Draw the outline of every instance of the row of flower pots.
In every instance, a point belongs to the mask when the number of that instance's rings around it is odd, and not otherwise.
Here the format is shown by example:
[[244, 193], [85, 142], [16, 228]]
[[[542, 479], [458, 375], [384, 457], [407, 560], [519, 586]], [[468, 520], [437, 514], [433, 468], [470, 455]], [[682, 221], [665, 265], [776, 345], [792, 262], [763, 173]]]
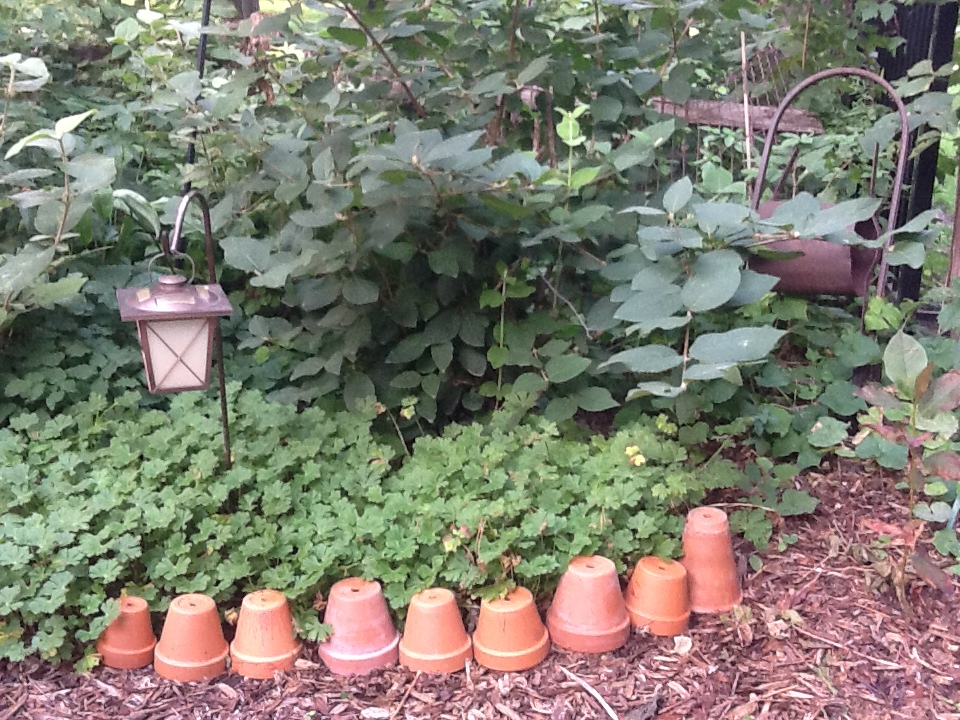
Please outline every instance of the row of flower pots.
[[[453, 592], [442, 588], [429, 588], [412, 597], [402, 638], [394, 626], [379, 583], [358, 578], [345, 579], [332, 586], [323, 620], [333, 628], [332, 636], [318, 647], [322, 660], [334, 674], [363, 674], [398, 662], [413, 670], [435, 673], [456, 672], [471, 658], [491, 669], [508, 672], [530, 669], [547, 657], [551, 643], [573, 652], [602, 653], [621, 647], [627, 640], [632, 625], [666, 637], [686, 631], [690, 613], [725, 613], [742, 600], [726, 514], [710, 506], [690, 511], [684, 530], [682, 563], [649, 556], [640, 560], [622, 593], [614, 562], [601, 556], [575, 557], [562, 577], [543, 624], [530, 591], [521, 587], [498, 599], [482, 601], [475, 633], [468, 636]], [[105, 665], [123, 669], [144, 667], [152, 662], [157, 673], [168, 680], [191, 681], [212, 678], [225, 670], [229, 654], [233, 670], [246, 677], [263, 678], [292, 669], [300, 649], [295, 639], [293, 620], [285, 595], [273, 590], [259, 590], [244, 597], [232, 644], [225, 641], [214, 600], [202, 594], [177, 596], [169, 607], [159, 642], [153, 633], [147, 602], [134, 596], [122, 599], [120, 615], [99, 638], [97, 647]]]

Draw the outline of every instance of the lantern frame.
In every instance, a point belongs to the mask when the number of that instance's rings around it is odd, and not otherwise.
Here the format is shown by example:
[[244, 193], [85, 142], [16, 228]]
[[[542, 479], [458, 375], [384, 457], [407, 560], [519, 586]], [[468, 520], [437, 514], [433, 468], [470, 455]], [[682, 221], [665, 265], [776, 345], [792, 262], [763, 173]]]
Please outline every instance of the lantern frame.
[[[183, 195], [178, 207], [170, 240], [162, 236], [162, 253], [149, 261], [148, 272], [152, 280], [152, 265], [157, 258], [165, 257], [175, 263], [185, 258], [194, 266], [189, 280], [181, 275], [162, 275], [147, 288], [119, 288], [116, 292], [121, 320], [136, 322], [149, 392], [170, 393], [206, 389], [210, 383], [210, 362], [215, 355], [217, 369], [225, 466], [231, 468], [231, 458], [222, 341], [219, 318], [231, 315], [233, 309], [223, 289], [216, 281], [214, 249], [208, 202], [198, 190], [190, 190]], [[183, 225], [189, 205], [195, 200], [200, 206], [204, 234], [208, 284], [194, 284], [195, 270], [193, 259], [181, 250]], [[198, 381], [180, 385], [164, 383], [180, 365]], [[153, 355], [153, 349], [160, 349], [160, 345], [166, 345], [166, 357], [161, 363]], [[191, 333], [186, 344], [176, 337], [176, 331], [185, 329]], [[196, 357], [196, 341], [205, 334], [201, 357]], [[158, 364], [168, 366], [162, 378], [157, 377]], [[184, 357], [188, 351], [194, 351], [189, 364]], [[195, 328], [184, 328], [183, 323], [194, 321]], [[168, 324], [175, 322], [182, 323], [177, 329]], [[197, 375], [197, 367], [202, 367], [203, 376]]]

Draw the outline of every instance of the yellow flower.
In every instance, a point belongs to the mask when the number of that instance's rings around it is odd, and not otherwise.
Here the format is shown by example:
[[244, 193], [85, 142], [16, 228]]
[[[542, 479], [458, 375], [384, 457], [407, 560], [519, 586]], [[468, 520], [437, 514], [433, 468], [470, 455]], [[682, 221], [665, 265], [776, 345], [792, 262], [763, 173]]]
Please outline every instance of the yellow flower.
[[639, 447], [635, 445], [631, 445], [625, 449], [625, 453], [628, 457], [632, 458], [640, 453]]
[[646, 458], [642, 454], [638, 453], [630, 457], [630, 463], [637, 467], [643, 466], [646, 462]]

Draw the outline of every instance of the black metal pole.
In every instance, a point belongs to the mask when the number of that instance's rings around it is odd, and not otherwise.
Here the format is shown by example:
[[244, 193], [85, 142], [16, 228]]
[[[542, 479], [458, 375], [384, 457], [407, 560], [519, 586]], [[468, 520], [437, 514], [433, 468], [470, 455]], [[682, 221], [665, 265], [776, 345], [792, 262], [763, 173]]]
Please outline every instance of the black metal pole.
[[[181, 200], [176, 216], [168, 252], [172, 255], [183, 254], [180, 245], [183, 237], [182, 228], [190, 202], [196, 200], [200, 206], [204, 232], [208, 282], [213, 283], [217, 282], [212, 229], [208, 204], [204, 196], [197, 190], [188, 190]], [[221, 425], [225, 465], [228, 470], [232, 467], [224, 369], [222, 335], [219, 322], [215, 322], [213, 342], [214, 340], [215, 357], [218, 373], [218, 383], [221, 417]]]
[[[201, 80], [204, 76], [208, 39], [206, 29], [209, 25], [210, 19], [212, 0], [203, 0], [201, 12], [201, 26], [197, 52], [196, 69]], [[196, 136], [195, 130], [187, 147], [186, 162], [187, 165], [192, 165], [195, 161], [196, 152], [194, 140]], [[190, 191], [190, 184], [188, 181], [184, 186], [183, 193]]]

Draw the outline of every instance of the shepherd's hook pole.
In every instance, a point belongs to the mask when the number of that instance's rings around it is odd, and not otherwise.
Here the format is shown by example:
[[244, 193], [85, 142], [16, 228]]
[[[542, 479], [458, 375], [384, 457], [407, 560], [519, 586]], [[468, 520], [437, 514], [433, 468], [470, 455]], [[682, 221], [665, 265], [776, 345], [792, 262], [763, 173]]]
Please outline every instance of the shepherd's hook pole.
[[[179, 204], [173, 229], [166, 252], [172, 257], [183, 254], [180, 245], [183, 238], [182, 228], [190, 202], [196, 200], [200, 207], [204, 232], [207, 269], [209, 283], [217, 283], [212, 230], [208, 204], [204, 196], [196, 189], [186, 191]], [[228, 419], [222, 337], [219, 320], [215, 325], [213, 338], [216, 358], [221, 417], [221, 424], [225, 465], [228, 470], [232, 467]]]

